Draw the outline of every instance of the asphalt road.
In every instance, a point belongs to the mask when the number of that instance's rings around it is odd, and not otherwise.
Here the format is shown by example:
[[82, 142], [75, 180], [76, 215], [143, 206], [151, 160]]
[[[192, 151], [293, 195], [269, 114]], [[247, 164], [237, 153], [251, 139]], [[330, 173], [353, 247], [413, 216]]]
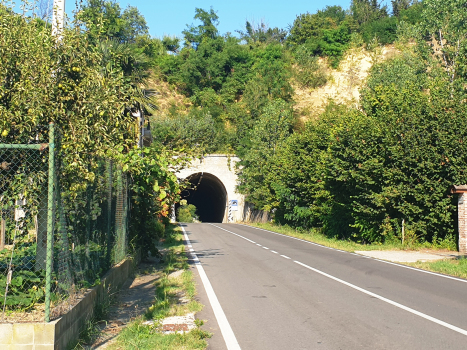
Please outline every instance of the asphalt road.
[[[203, 224], [183, 225], [193, 249], [203, 267], [241, 349], [263, 350], [269, 349], [467, 349], [467, 281], [445, 277], [313, 244], [263, 230], [236, 224]], [[200, 281], [198, 287], [200, 301], [207, 306], [199, 317], [207, 320], [206, 327], [215, 333], [208, 348], [216, 350], [227, 349], [203, 286]]]

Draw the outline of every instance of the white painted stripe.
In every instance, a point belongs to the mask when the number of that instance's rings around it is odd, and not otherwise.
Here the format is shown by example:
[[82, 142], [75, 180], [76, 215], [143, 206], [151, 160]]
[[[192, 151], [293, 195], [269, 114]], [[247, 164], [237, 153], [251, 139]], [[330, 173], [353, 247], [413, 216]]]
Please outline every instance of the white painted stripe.
[[338, 282], [361, 292], [404, 310], [423, 318], [430, 321], [467, 336], [467, 330], [465, 330], [445, 322], [413, 309], [398, 303], [374, 293], [371, 292], [357, 286], [345, 281], [314, 268], [302, 263], [298, 261], [293, 261], [302, 266], [315, 272]]
[[[228, 350], [241, 350], [237, 340], [223, 310], [204, 269], [197, 256], [191, 248], [190, 250], [192, 256], [205, 289], [209, 300], [215, 315], [217, 321], [225, 342]], [[191, 244], [183, 226], [180, 226], [182, 229], [186, 243]]]
[[279, 233], [264, 229], [248, 225], [242, 224], [236, 224], [239, 225], [244, 226], [271, 233], [285, 237], [291, 239], [299, 240], [300, 241], [323, 248], [334, 250], [341, 252], [358, 256], [364, 258], [372, 259], [373, 260], [392, 265], [407, 269], [436, 276], [453, 280], [460, 282], [467, 283], [467, 279], [463, 279], [434, 272], [420, 269], [409, 266], [396, 263], [388, 261], [370, 257], [359, 254], [349, 252], [329, 247], [316, 243], [294, 237]]
[[258, 244], [255, 242], [243, 236], [230, 231], [216, 225], [210, 223], [210, 225], [211, 225], [224, 231], [228, 232], [237, 236], [250, 242], [255, 244], [259, 246], [260, 246], [262, 245]]
[[269, 250], [273, 253], [277, 254], [279, 253], [273, 250]]
[[283, 255], [279, 255], [282, 257], [288, 259], [292, 259], [290, 257]]
[[262, 248], [267, 249], [265, 250], [269, 250], [269, 248], [263, 246]]

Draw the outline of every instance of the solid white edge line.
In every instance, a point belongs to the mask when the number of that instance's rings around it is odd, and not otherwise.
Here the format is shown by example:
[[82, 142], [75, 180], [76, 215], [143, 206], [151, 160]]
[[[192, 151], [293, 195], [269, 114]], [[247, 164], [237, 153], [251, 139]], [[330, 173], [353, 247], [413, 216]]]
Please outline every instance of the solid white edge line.
[[[192, 248], [190, 251], [207, 294], [210, 303], [213, 310], [220, 329], [228, 350], [241, 350], [240, 346], [221, 306], [210, 282], [205, 271], [196, 254]], [[183, 226], [180, 226], [182, 229], [186, 244], [190, 245], [191, 243], [189, 239]]]
[[467, 335], [467, 330], [465, 330], [445, 322], [435, 318], [413, 309], [398, 303], [374, 293], [366, 290], [350, 283], [328, 274], [324, 272], [309, 266], [298, 261], [294, 261], [295, 263], [322, 275], [338, 282], [361, 292], [404, 310], [423, 318], [440, 325], [464, 335]]
[[424, 270], [405, 265], [400, 264], [393, 262], [388, 261], [366, 256], [359, 254], [345, 251], [329, 247], [313, 242], [308, 241], [294, 237], [264, 229], [248, 225], [242, 224], [236, 224], [238, 225], [248, 227], [278, 235], [292, 239], [298, 240], [306, 243], [314, 245], [319, 247], [333, 250], [354, 255], [361, 257], [370, 259], [384, 263], [420, 272], [457, 281], [467, 283], [466, 279], [457, 278], [452, 276], [445, 275], [438, 273]]
[[[381, 296], [345, 281], [319, 270], [295, 260], [294, 261], [295, 263], [333, 280], [359, 291], [370, 296], [392, 305], [444, 327], [467, 336], [467, 330], [458, 327], [450, 324], [406, 306]], [[349, 253], [345, 251], [323, 246], [318, 244], [293, 237], [254, 227], [253, 226], [243, 225], [244, 226], [252, 227], [261, 230], [301, 241], [322, 247], [342, 252]], [[406, 266], [384, 261], [384, 260], [375, 259], [370, 257], [361, 255], [354, 253], [350, 253], [351, 254], [391, 264], [397, 266], [406, 267]], [[211, 225], [230, 233], [250, 241], [250, 240], [245, 237], [212, 224]], [[439, 276], [448, 278], [451, 277], [434, 273], [430, 273]], [[422, 272], [430, 272], [413, 268], [411, 269]], [[284, 255], [280, 255], [280, 256], [290, 260], [291, 258]], [[463, 282], [467, 282], [467, 280], [452, 278]], [[262, 248], [269, 249], [264, 247]]]

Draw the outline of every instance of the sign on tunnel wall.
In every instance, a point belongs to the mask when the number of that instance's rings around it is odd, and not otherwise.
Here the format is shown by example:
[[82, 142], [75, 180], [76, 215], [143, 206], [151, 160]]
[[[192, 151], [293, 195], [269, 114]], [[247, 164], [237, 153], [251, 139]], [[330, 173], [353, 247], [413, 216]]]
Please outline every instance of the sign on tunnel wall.
[[231, 209], [233, 211], [238, 211], [238, 200], [234, 199], [230, 201]]

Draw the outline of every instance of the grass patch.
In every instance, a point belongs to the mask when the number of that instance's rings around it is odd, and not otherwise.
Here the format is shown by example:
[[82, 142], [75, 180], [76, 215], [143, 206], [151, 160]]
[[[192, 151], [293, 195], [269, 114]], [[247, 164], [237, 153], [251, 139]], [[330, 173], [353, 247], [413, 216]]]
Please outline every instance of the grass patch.
[[108, 289], [100, 301], [100, 302], [95, 305], [93, 315], [85, 324], [81, 330], [78, 341], [73, 345], [70, 348], [74, 350], [82, 350], [89, 349], [93, 342], [97, 339], [101, 332], [101, 328], [98, 324], [103, 320], [105, 320], [109, 312], [112, 301], [113, 303], [113, 298]]
[[207, 345], [206, 341], [207, 333], [198, 328], [186, 334], [175, 334], [163, 335], [157, 332], [154, 327], [150, 327], [142, 324], [140, 320], [134, 322], [124, 329], [117, 339], [117, 343], [109, 347], [109, 349], [126, 349], [130, 350], [137, 349], [141, 350], [146, 349], [170, 350], [205, 349]]
[[[167, 227], [166, 235], [162, 245], [163, 260], [158, 268], [161, 272], [156, 284], [155, 300], [153, 304], [142, 317], [128, 325], [119, 335], [115, 344], [111, 345], [108, 349], [174, 349], [205, 349], [207, 345], [206, 338], [211, 337], [209, 333], [200, 329], [202, 322], [198, 322], [198, 328], [186, 334], [174, 334], [164, 335], [158, 331], [156, 321], [154, 326], [142, 324], [146, 320], [161, 320], [170, 316], [182, 316], [188, 313], [201, 311], [203, 305], [195, 300], [196, 290], [192, 273], [189, 268], [180, 228], [172, 225]], [[184, 269], [183, 273], [177, 277], [169, 277], [169, 273]], [[184, 299], [184, 303], [179, 302], [180, 298]]]
[[447, 259], [431, 262], [426, 262], [406, 263], [404, 264], [414, 267], [429, 271], [436, 272], [448, 275], [462, 278], [467, 279], [467, 258], [463, 257], [457, 259]]
[[296, 229], [286, 225], [283, 226], [271, 223], [249, 223], [248, 225], [268, 230], [289, 236], [298, 238], [326, 246], [350, 252], [368, 250], [382, 250], [403, 249], [402, 244], [394, 243], [389, 243], [381, 244], [377, 243], [369, 244], [362, 244], [349, 240], [343, 240], [336, 237], [330, 238], [323, 234], [319, 229], [315, 228], [308, 230]]
[[351, 240], [345, 240], [337, 238], [338, 237], [331, 238], [323, 234], [321, 229], [313, 228], [310, 230], [296, 229], [286, 225], [283, 226], [272, 223], [248, 223], [248, 225], [269, 230], [275, 232], [316, 243], [326, 246], [351, 252], [358, 251], [385, 250], [418, 250], [422, 249], [441, 250], [456, 250], [456, 245], [455, 238], [450, 236], [443, 240], [435, 238], [434, 243], [424, 242], [419, 242], [413, 237], [406, 239], [405, 243], [403, 244], [397, 239], [383, 243], [378, 243], [364, 244], [355, 242]]
[[[286, 225], [283, 226], [271, 223], [249, 223], [248, 225], [264, 229], [316, 243], [325, 246], [350, 252], [359, 251], [382, 250], [393, 250], [442, 249], [453, 250], [454, 243], [450, 240], [442, 241], [438, 239], [435, 244], [421, 243], [411, 241], [407, 244], [396, 242], [380, 244], [376, 243], [372, 244], [361, 244], [348, 240], [344, 240], [336, 238], [330, 238], [321, 233], [319, 229], [312, 229], [308, 231], [295, 229]], [[467, 258], [461, 258], [459, 259], [447, 259], [429, 262], [403, 263], [399, 263], [406, 265], [434, 272], [442, 273], [448, 275], [467, 279]]]

